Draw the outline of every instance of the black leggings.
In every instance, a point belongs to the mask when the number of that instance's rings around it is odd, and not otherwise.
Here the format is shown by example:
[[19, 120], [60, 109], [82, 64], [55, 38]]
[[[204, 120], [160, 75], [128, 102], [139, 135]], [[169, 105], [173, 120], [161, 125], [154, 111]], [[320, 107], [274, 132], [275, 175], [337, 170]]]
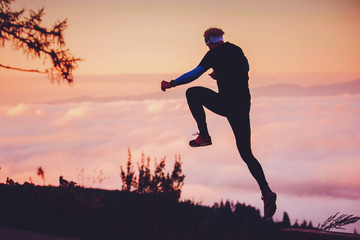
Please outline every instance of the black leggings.
[[209, 135], [207, 128], [205, 112], [203, 107], [205, 106], [206, 108], [219, 115], [226, 117], [228, 120], [235, 136], [237, 147], [241, 157], [247, 165], [252, 175], [256, 180], [261, 190], [263, 195], [270, 190], [262, 168], [260, 164], [253, 154], [251, 148], [250, 138], [251, 138], [249, 113], [250, 107], [250, 102], [243, 104], [244, 103], [239, 104], [226, 101], [217, 93], [207, 88], [201, 87], [190, 87], [186, 93], [187, 101], [191, 112], [198, 126], [201, 136]]

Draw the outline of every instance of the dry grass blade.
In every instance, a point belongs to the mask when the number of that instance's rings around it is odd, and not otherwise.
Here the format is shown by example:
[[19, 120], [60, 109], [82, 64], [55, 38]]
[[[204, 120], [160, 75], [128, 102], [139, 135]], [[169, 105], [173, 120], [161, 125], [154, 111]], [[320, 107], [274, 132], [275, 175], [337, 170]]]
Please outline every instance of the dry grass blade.
[[360, 220], [360, 216], [355, 216], [351, 214], [343, 214], [339, 216], [338, 217], [339, 212], [338, 212], [334, 215], [329, 217], [324, 223], [320, 225], [319, 223], [318, 228], [318, 229], [322, 231], [329, 231], [332, 229], [340, 229], [344, 230], [345, 229], [344, 226], [355, 223]]

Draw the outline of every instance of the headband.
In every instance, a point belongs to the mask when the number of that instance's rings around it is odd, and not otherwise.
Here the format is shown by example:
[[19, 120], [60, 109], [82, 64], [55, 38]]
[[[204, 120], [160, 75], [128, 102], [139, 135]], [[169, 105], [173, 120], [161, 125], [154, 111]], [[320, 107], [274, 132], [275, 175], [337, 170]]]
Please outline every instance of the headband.
[[208, 45], [213, 44], [217, 42], [223, 41], [223, 37], [221, 36], [205, 36], [205, 41], [206, 45]]

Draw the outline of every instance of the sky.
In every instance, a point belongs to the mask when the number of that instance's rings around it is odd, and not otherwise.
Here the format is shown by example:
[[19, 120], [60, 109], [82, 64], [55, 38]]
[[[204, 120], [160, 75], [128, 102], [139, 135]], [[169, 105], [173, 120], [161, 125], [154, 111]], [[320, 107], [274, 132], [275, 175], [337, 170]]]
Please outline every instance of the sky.
[[[53, 84], [43, 75], [0, 69], [0, 167], [0, 182], [4, 182], [8, 176], [19, 182], [32, 180], [35, 184], [44, 184], [36, 174], [36, 168], [42, 166], [45, 171], [46, 184], [58, 185], [58, 175], [82, 183], [79, 173], [84, 169], [84, 176], [90, 176], [102, 170], [107, 178], [101, 183], [91, 184], [85, 179], [84, 185], [109, 189], [121, 188], [120, 167], [127, 161], [127, 149], [131, 149], [135, 161], [139, 161], [142, 152], [153, 160], [166, 156], [169, 171], [176, 155], [180, 153], [186, 178], [182, 196], [209, 205], [217, 201], [229, 199], [262, 208], [259, 189], [238, 154], [230, 127], [226, 120], [207, 111], [208, 124], [214, 145], [205, 148], [193, 149], [188, 147], [188, 142], [197, 130], [186, 103], [184, 92], [188, 86], [182, 86], [164, 93], [159, 90], [161, 80], [170, 80], [196, 67], [207, 50], [202, 36], [207, 27], [220, 27], [225, 31], [224, 39], [241, 46], [250, 63], [250, 89], [280, 83], [310, 86], [349, 82], [360, 78], [360, 2], [356, 0], [287, 1], [283, 0], [267, 1], [150, 1], [81, 0], [73, 1], [17, 0], [12, 6], [17, 9], [34, 9], [45, 7], [44, 25], [52, 25], [56, 20], [69, 19], [65, 34], [67, 45], [73, 54], [84, 59], [74, 73], [75, 83], [70, 86], [65, 83]], [[360, 91], [356, 94], [346, 93], [328, 96], [273, 97], [259, 96], [252, 99], [251, 119], [253, 152], [262, 165], [270, 185], [278, 194], [278, 210], [274, 218], [281, 221], [284, 210], [288, 212], [292, 221], [312, 220], [315, 226], [337, 212], [360, 215], [360, 180], [357, 173], [360, 166], [360, 117]], [[0, 64], [27, 68], [43, 68], [43, 61], [27, 57], [16, 51], [8, 43], [0, 51]], [[215, 82], [205, 74], [189, 86], [200, 85], [216, 89]], [[355, 226], [360, 231], [360, 224], [350, 226], [347, 231], [353, 232]]]

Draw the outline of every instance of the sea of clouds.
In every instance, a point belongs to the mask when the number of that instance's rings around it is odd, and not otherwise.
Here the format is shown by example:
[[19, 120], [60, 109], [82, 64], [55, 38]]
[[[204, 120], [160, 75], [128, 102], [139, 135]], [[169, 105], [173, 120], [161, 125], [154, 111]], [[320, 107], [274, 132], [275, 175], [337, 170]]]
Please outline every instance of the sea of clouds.
[[[208, 126], [213, 140], [213, 146], [194, 149], [188, 146], [188, 142], [197, 130], [184, 98], [174, 99], [120, 100], [105, 102], [85, 102], [50, 104], [19, 104], [11, 106], [0, 106], [0, 182], [5, 182], [7, 176], [19, 182], [32, 181], [37, 184], [43, 184], [42, 179], [36, 175], [36, 170], [40, 165], [45, 171], [46, 184], [57, 185], [60, 175], [86, 186], [113, 189], [121, 189], [120, 165], [125, 165], [130, 147], [134, 163], [139, 161], [142, 153], [154, 160], [166, 156], [167, 168], [170, 172], [176, 153], [181, 156], [183, 171], [186, 176], [182, 197], [211, 205], [216, 201], [227, 200], [239, 201], [262, 209], [261, 195], [256, 183], [238, 154], [231, 129], [226, 119], [207, 111]], [[360, 167], [360, 95], [342, 95], [319, 97], [259, 97], [252, 100], [251, 120], [253, 152], [262, 165], [271, 188], [278, 193], [278, 211], [274, 218], [281, 221], [283, 212], [287, 211], [293, 221], [312, 220], [315, 225], [338, 211], [342, 213], [360, 214], [360, 179], [358, 175]], [[101, 170], [106, 178], [102, 183], [90, 181]], [[360, 230], [359, 223], [349, 228], [351, 233], [355, 227]]]

